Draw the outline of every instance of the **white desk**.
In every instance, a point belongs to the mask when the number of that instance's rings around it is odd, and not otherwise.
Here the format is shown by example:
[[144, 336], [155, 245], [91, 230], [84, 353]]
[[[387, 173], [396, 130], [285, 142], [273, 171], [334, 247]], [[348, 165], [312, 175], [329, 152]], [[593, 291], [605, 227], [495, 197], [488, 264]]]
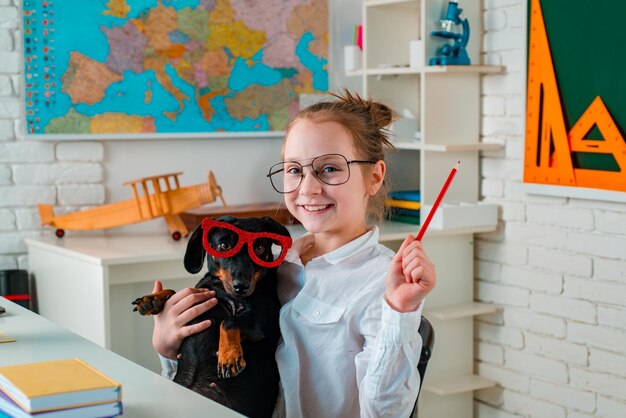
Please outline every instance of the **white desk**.
[[241, 415], [222, 406], [156, 374], [71, 332], [20, 306], [0, 297], [0, 304], [8, 311], [0, 316], [0, 330], [16, 339], [16, 342], [0, 343], [0, 366], [56, 359], [77, 357], [82, 359], [121, 383], [122, 387], [123, 416], [135, 418], [176, 417], [240, 417]]
[[26, 239], [29, 255], [29, 271], [34, 277], [34, 293], [39, 314], [88, 339], [154, 371], [160, 371], [159, 361], [151, 345], [152, 319], [133, 312], [131, 303], [135, 298], [151, 292], [154, 280], [158, 279], [163, 281], [164, 286], [178, 290], [196, 284], [202, 275], [191, 275], [184, 269], [183, 258], [187, 240], [175, 241], [165, 234], [136, 236], [67, 236], [61, 239], [54, 237]]

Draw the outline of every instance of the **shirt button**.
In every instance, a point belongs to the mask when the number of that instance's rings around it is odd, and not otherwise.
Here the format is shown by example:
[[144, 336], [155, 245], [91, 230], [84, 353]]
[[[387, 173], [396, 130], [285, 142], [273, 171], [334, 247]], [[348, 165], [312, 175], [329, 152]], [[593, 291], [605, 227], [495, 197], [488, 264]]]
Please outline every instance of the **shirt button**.
[[316, 318], [318, 318], [320, 316], [320, 312], [319, 311], [315, 311], [313, 316]]

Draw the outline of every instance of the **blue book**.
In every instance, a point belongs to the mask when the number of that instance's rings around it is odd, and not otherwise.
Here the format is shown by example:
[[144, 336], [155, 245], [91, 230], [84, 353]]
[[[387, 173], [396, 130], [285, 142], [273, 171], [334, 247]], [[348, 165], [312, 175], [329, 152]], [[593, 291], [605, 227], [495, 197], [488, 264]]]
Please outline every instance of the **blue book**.
[[411, 216], [419, 218], [420, 214], [420, 210], [414, 210], [395, 207], [391, 207], [390, 206], [389, 211], [392, 216], [400, 215], [401, 216]]
[[25, 411], [9, 398], [4, 392], [0, 391], [0, 418], [99, 418], [120, 416], [123, 413], [121, 401], [71, 408], [40, 412], [31, 414]]
[[391, 191], [389, 194], [389, 198], [397, 200], [405, 200], [417, 202], [421, 201], [420, 190], [418, 189], [414, 190], [403, 190]]

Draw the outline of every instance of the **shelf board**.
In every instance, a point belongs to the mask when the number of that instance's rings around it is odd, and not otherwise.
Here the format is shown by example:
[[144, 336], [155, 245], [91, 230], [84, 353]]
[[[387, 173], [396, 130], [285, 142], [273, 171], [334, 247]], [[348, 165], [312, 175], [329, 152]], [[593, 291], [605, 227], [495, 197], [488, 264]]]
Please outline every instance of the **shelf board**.
[[346, 71], [346, 76], [387, 76], [410, 75], [416, 75], [420, 74], [420, 68], [413, 68], [406, 66], [398, 66], [396, 67], [390, 67], [372, 68], [353, 70]]
[[497, 312], [500, 308], [498, 305], [476, 302], [471, 302], [471, 303], [448, 306], [438, 308], [428, 309], [423, 313], [428, 317], [431, 317], [440, 320], [446, 320], [470, 317], [493, 313]]
[[493, 143], [489, 143], [479, 142], [481, 143], [467, 144], [427, 144], [423, 146], [423, 149], [427, 151], [452, 152], [458, 152], [481, 151], [487, 151], [500, 150], [505, 147], [501, 144]]
[[434, 66], [426, 66], [422, 68], [422, 73], [484, 73], [489, 74], [502, 72], [505, 66], [493, 65], [452, 65], [444, 66], [436, 65]]
[[[381, 227], [379, 241], [389, 241], [404, 240], [408, 234], [412, 234], [414, 236], [419, 232], [420, 225], [398, 222], [385, 221]], [[491, 232], [495, 230], [496, 226], [475, 226], [459, 228], [436, 228], [432, 226], [427, 230], [425, 237], [434, 236], [443, 236], [480, 233], [487, 232]]]
[[363, 3], [365, 7], [389, 6], [407, 4], [413, 5], [416, 7], [420, 6], [418, 0], [367, 0]]
[[355, 70], [347, 70], [345, 76], [388, 76], [417, 75], [431, 73], [450, 73], [461, 74], [465, 73], [470, 74], [476, 73], [489, 74], [501, 73], [505, 66], [488, 65], [450, 66], [432, 66], [418, 67], [400, 66], [376, 68], [367, 68]]
[[498, 383], [483, 376], [473, 375], [468, 375], [466, 376], [455, 377], [431, 381], [426, 381], [423, 386], [423, 389], [440, 396], [446, 396], [463, 393], [493, 387]]
[[420, 150], [438, 152], [461, 152], [484, 151], [493, 151], [500, 150], [504, 148], [503, 144], [491, 143], [485, 143], [483, 142], [471, 144], [424, 144], [420, 141], [408, 141], [410, 140], [403, 141], [401, 140], [392, 142], [397, 149]]
[[421, 141], [399, 140], [392, 140], [391, 142], [396, 149], [405, 150], [421, 150], [423, 149], [423, 145]]
[[365, 72], [361, 69], [357, 69], [359, 70], [346, 70], [345, 72], [345, 76], [348, 77], [362, 76], [364, 73]]

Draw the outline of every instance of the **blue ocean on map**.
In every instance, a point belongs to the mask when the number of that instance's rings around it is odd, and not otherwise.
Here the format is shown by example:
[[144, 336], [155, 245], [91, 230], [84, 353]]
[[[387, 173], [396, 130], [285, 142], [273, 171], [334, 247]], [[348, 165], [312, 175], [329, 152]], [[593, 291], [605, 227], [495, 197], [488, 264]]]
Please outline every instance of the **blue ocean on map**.
[[315, 39], [310, 32], [305, 32], [296, 47], [296, 54], [305, 67], [306, 67], [313, 73], [313, 87], [317, 90], [322, 90], [324, 91], [328, 89], [328, 75], [324, 67], [327, 63], [327, 59], [323, 58], [321, 59], [313, 54], [308, 49], [308, 44]]
[[[198, 7], [201, 1], [194, 0], [126, 0], [130, 9], [124, 18], [107, 15], [107, 1], [93, 1], [66, 0], [53, 2], [54, 34], [44, 42], [53, 49], [52, 63], [43, 61], [40, 48], [43, 44], [40, 37], [30, 53], [32, 61], [40, 68], [52, 68], [51, 75], [56, 84], [49, 83], [45, 86], [54, 93], [45, 107], [40, 103], [44, 100], [34, 86], [29, 88], [40, 105], [29, 122], [38, 126], [41, 134], [51, 120], [66, 115], [73, 107], [79, 114], [89, 117], [113, 113], [154, 118], [157, 133], [173, 133], [227, 131], [263, 131], [272, 130], [267, 113], [263, 113], [256, 119], [245, 117], [240, 120], [230, 116], [225, 100], [232, 98], [252, 85], [271, 86], [279, 84], [283, 79], [295, 76], [298, 71], [294, 68], [272, 68], [263, 63], [263, 49], [248, 59], [234, 57], [228, 48], [224, 49], [232, 60], [227, 83], [228, 91], [211, 97], [209, 103], [214, 112], [209, 120], [205, 119], [202, 110], [196, 101], [198, 87], [191, 84], [180, 76], [173, 65], [165, 64], [164, 69], [174, 87], [188, 98], [182, 104], [157, 80], [157, 75], [151, 68], [139, 73], [128, 70], [123, 71], [120, 81], [111, 83], [104, 92], [104, 98], [93, 104], [80, 103], [73, 105], [70, 96], [62, 91], [64, 75], [68, 69], [71, 52], [78, 52], [91, 60], [106, 64], [110, 51], [108, 38], [104, 30], [124, 26], [130, 19], [145, 18], [145, 13], [159, 5], [179, 10]], [[328, 91], [327, 59], [310, 53], [309, 45], [315, 38], [309, 31], [300, 37], [294, 53], [306, 69], [310, 71], [313, 88], [320, 92]], [[178, 29], [166, 34], [171, 43], [188, 46], [192, 39], [183, 31]], [[25, 0], [25, 9], [38, 7], [36, 16], [41, 16], [43, 3], [36, 0]], [[177, 116], [172, 120], [165, 115], [172, 112]], [[38, 74], [34, 74], [33, 81], [41, 81]], [[35, 29], [40, 31], [44, 28], [40, 26]]]

